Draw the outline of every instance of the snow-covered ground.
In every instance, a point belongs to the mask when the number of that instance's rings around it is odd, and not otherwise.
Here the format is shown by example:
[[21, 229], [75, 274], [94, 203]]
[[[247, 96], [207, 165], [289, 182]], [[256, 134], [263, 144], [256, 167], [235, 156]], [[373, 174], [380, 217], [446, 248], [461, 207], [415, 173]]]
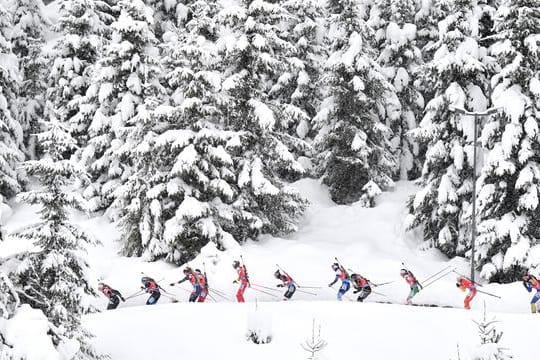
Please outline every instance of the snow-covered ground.
[[[382, 195], [374, 209], [334, 205], [322, 187], [315, 180], [302, 180], [294, 185], [312, 202], [297, 233], [283, 239], [268, 237], [221, 253], [209, 245], [189, 266], [201, 269], [204, 261], [211, 287], [228, 294], [229, 302], [215, 295], [204, 304], [186, 303], [190, 290], [189, 285], [170, 287], [169, 283], [182, 278], [182, 270], [162, 262], [147, 263], [137, 258], [118, 257], [118, 232], [103, 218], [89, 219], [81, 217], [76, 220], [104, 245], [90, 250], [91, 267], [97, 281], [101, 279], [127, 296], [139, 290], [141, 273], [154, 277], [167, 292], [156, 306], [145, 306], [146, 295], [135, 297], [120, 305], [119, 309], [89, 316], [84, 321], [96, 337], [94, 343], [99, 350], [110, 354], [113, 360], [158, 358], [165, 359], [305, 359], [309, 354], [299, 345], [311, 336], [312, 320], [321, 325], [321, 335], [329, 344], [322, 352], [322, 359], [458, 359], [457, 349], [459, 345], [461, 359], [467, 359], [479, 342], [475, 321], [481, 320], [485, 302], [489, 317], [495, 316], [500, 322], [496, 327], [504, 332], [502, 343], [519, 360], [537, 360], [538, 354], [533, 345], [537, 340], [540, 316], [528, 313], [530, 296], [519, 283], [504, 285], [484, 285], [481, 290], [500, 295], [502, 300], [480, 294], [474, 300], [470, 311], [462, 310], [464, 294], [455, 287], [455, 274], [451, 274], [420, 292], [414, 299], [416, 303], [448, 305], [456, 308], [411, 307], [403, 304], [410, 289], [399, 276], [402, 261], [422, 280], [449, 265], [455, 266], [457, 271], [468, 274], [469, 264], [461, 259], [449, 261], [435, 250], [423, 250], [417, 234], [405, 232], [403, 225], [406, 198], [415, 190], [410, 182], [397, 183], [395, 190]], [[318, 289], [303, 289], [317, 295], [298, 292], [289, 303], [280, 301], [280, 292], [275, 291], [276, 297], [251, 289], [246, 290], [246, 304], [232, 302], [238, 285], [231, 284], [237, 274], [230, 264], [242, 254], [252, 283], [273, 288], [278, 282], [272, 277], [278, 263], [301, 285], [322, 287]], [[395, 281], [374, 289], [384, 295], [372, 294], [365, 303], [335, 301], [337, 286], [327, 287], [335, 275], [330, 267], [336, 257], [344, 264], [377, 283]], [[258, 345], [245, 340], [249, 322], [261, 322], [253, 316], [261, 317], [272, 337], [270, 344]], [[18, 209], [5, 226], [8, 232], [28, 222], [28, 209]], [[25, 246], [9, 239], [0, 244], [0, 252], [18, 251]], [[95, 299], [100, 308], [106, 308], [106, 298]], [[355, 295], [349, 292], [346, 300], [355, 300]], [[171, 296], [178, 298], [181, 303], [171, 303]], [[395, 304], [380, 304], [375, 301], [387, 301]]]

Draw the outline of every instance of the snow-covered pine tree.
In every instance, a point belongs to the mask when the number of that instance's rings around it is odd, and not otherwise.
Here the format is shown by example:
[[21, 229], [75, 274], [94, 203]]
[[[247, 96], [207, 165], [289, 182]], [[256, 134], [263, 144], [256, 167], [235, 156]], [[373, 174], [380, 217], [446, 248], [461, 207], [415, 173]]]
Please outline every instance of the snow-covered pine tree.
[[[49, 56], [52, 63], [47, 94], [51, 107], [61, 123], [70, 123], [71, 133], [79, 146], [84, 146], [87, 141], [87, 132], [91, 119], [84, 114], [92, 113], [91, 109], [80, 110], [80, 104], [91, 82], [91, 76], [90, 71], [91, 67], [98, 59], [104, 35], [108, 34], [107, 25], [103, 21], [110, 21], [110, 15], [96, 8], [96, 2], [91, 0], [63, 0], [60, 7], [60, 16], [58, 23], [54, 26], [54, 30], [61, 34]], [[105, 8], [107, 4], [102, 4]]]
[[[385, 122], [384, 97], [393, 88], [386, 80], [379, 65], [374, 60], [375, 53], [369, 43], [372, 33], [361, 15], [363, 11], [357, 0], [329, 0], [328, 5], [330, 26], [328, 30], [331, 53], [325, 66], [327, 94], [315, 119], [315, 125], [318, 132], [315, 140], [319, 155], [319, 165], [323, 183], [328, 185], [331, 197], [336, 203], [350, 203], [361, 199], [368, 206], [373, 202], [369, 194], [375, 194], [371, 181], [383, 191], [393, 185], [391, 178], [397, 167], [397, 163], [391, 151], [388, 139], [391, 132]], [[370, 192], [365, 186], [369, 183]]]
[[240, 132], [240, 142], [231, 147], [239, 193], [234, 204], [246, 214], [242, 222], [254, 225], [242, 227], [253, 233], [260, 232], [274, 234], [287, 233], [296, 229], [296, 221], [305, 209], [306, 203], [297, 192], [283, 185], [279, 179], [279, 175], [290, 178], [303, 173], [304, 169], [281, 139], [283, 131], [278, 115], [279, 104], [270, 100], [268, 94], [286, 65], [285, 55], [294, 51], [294, 45], [280, 37], [279, 25], [290, 16], [280, 3], [260, 0], [244, 0], [241, 6], [230, 7], [221, 12], [219, 18], [219, 23], [228, 26], [235, 36], [223, 46], [224, 101], [221, 108], [225, 116], [225, 125], [227, 130]]
[[45, 131], [36, 135], [44, 154], [41, 160], [29, 160], [23, 164], [24, 170], [39, 183], [40, 188], [19, 194], [20, 201], [40, 207], [41, 221], [26, 227], [14, 235], [22, 239], [33, 241], [38, 250], [27, 254], [17, 268], [14, 281], [21, 290], [19, 294], [22, 302], [43, 311], [56, 330], [50, 334], [55, 345], [78, 342], [78, 347], [72, 359], [90, 359], [101, 358], [95, 352], [89, 342], [91, 335], [80, 323], [83, 315], [96, 310], [89, 302], [89, 297], [96, 295], [88, 277], [88, 265], [84, 257], [87, 245], [95, 243], [90, 237], [70, 222], [68, 211], [73, 209], [84, 210], [84, 203], [82, 197], [72, 189], [73, 184], [86, 178], [84, 170], [72, 161], [62, 159], [65, 153], [69, 153], [75, 143], [69, 132], [54, 116], [54, 112], [46, 110], [47, 122], [42, 125]]
[[[419, 0], [419, 7], [415, 17], [415, 23], [417, 30], [417, 47], [421, 49], [423, 61], [425, 63], [433, 61], [434, 54], [437, 49], [437, 43], [440, 37], [439, 32], [439, 23], [451, 14], [449, 8], [449, 2], [445, 0]], [[422, 87], [422, 83], [419, 83], [420, 90], [426, 104], [435, 96], [434, 88]]]
[[185, 0], [181, 1], [175, 0], [146, 0], [145, 3], [153, 10], [154, 18], [154, 26], [153, 30], [156, 37], [161, 42], [163, 35], [169, 31], [173, 31], [178, 26], [183, 27], [188, 20], [194, 15], [189, 12], [189, 4], [195, 1], [193, 0]]
[[428, 245], [437, 247], [450, 256], [464, 254], [470, 246], [471, 206], [473, 137], [474, 119], [453, 114], [450, 110], [451, 106], [476, 111], [485, 110], [488, 106], [487, 92], [489, 83], [485, 64], [488, 58], [485, 49], [477, 44], [478, 19], [473, 14], [473, 0], [458, 0], [450, 4], [450, 15], [440, 23], [440, 40], [434, 45], [436, 49], [433, 60], [424, 65], [419, 74], [425, 88], [433, 89], [435, 96], [426, 106], [425, 115], [418, 128], [412, 131], [419, 142], [427, 147], [426, 158], [419, 183], [421, 188], [409, 201], [408, 227], [413, 228], [423, 224], [423, 236]]
[[507, 349], [502, 348], [499, 343], [502, 337], [503, 332], [498, 331], [494, 324], [498, 322], [494, 319], [488, 320], [487, 318], [485, 306], [484, 309], [483, 319], [477, 322], [473, 320], [477, 325], [480, 338], [480, 346], [476, 349], [472, 355], [471, 360], [510, 360], [514, 358], [507, 353]]
[[322, 61], [326, 57], [325, 50], [320, 41], [324, 28], [322, 20], [324, 9], [317, 0], [287, 0], [282, 3], [284, 8], [291, 16], [283, 21], [285, 25], [281, 36], [289, 42], [294, 45], [294, 51], [285, 54], [285, 63], [280, 76], [272, 87], [270, 94], [272, 101], [276, 101], [279, 107], [278, 116], [281, 120], [281, 126], [286, 133], [281, 140], [298, 155], [310, 155], [311, 149], [303, 140], [313, 136], [311, 121], [315, 115], [322, 97], [319, 85], [322, 72]]
[[0, 3], [0, 57], [2, 60], [2, 65], [0, 68], [0, 175], [0, 202], [2, 209], [6, 204], [7, 200], [21, 191], [21, 179], [16, 170], [19, 163], [25, 159], [22, 151], [23, 143], [23, 135], [22, 128], [13, 115], [13, 105], [16, 101], [17, 97], [17, 89], [20, 79], [17, 59], [11, 50], [11, 44], [9, 40], [9, 33], [11, 29], [11, 17], [5, 8]]
[[48, 76], [47, 60], [43, 52], [45, 40], [44, 36], [50, 25], [44, 14], [44, 6], [42, 0], [15, 0], [12, 5], [13, 23], [11, 38], [14, 54], [19, 58], [19, 67], [22, 78], [21, 85], [18, 92], [16, 118], [23, 128], [25, 149], [27, 156], [33, 159], [37, 157], [39, 150], [32, 135], [39, 132], [38, 122], [42, 118], [44, 109], [46, 85], [46, 80]]
[[533, 255], [540, 250], [540, 215], [539, 198], [540, 176], [540, 153], [538, 120], [540, 116], [540, 71], [538, 67], [540, 60], [540, 6], [537, 1], [529, 0], [509, 1], [499, 8], [498, 19], [495, 30], [497, 42], [492, 46], [492, 52], [501, 68], [492, 79], [494, 86], [492, 98], [494, 106], [503, 108], [502, 113], [491, 117], [485, 127], [483, 142], [490, 149], [479, 181], [478, 220], [477, 261], [482, 270], [482, 276], [493, 281], [516, 281], [526, 269], [540, 266], [540, 257]]
[[375, 3], [375, 8], [380, 8], [376, 15], [380, 20], [377, 28], [378, 52], [378, 62], [389, 82], [393, 84], [395, 91], [395, 96], [388, 96], [387, 115], [387, 122], [392, 130], [391, 142], [393, 151], [399, 163], [399, 172], [396, 177], [400, 179], [413, 179], [418, 178], [421, 172], [423, 156], [421, 156], [417, 142], [408, 134], [409, 130], [416, 128], [417, 121], [420, 117], [424, 107], [424, 101], [422, 96], [415, 84], [416, 71], [422, 63], [422, 56], [421, 51], [416, 45], [416, 36], [417, 30], [414, 24], [415, 9], [416, 0], [399, 0], [395, 1], [379, 0]]
[[77, 154], [81, 162], [86, 165], [93, 181], [85, 191], [85, 196], [91, 199], [90, 210], [107, 209], [114, 200], [114, 191], [132, 175], [133, 166], [130, 146], [134, 143], [126, 137], [132, 132], [126, 128], [133, 125], [132, 119], [137, 116], [138, 106], [146, 104], [145, 100], [161, 92], [161, 87], [156, 76], [156, 65], [159, 55], [155, 46], [156, 40], [153, 34], [153, 11], [141, 1], [120, 1], [118, 5], [120, 12], [118, 19], [111, 25], [113, 32], [111, 42], [105, 47], [103, 55], [93, 70], [92, 83], [79, 107], [92, 119], [88, 129], [88, 144]]
[[6, 321], [12, 317], [19, 305], [20, 301], [16, 289], [6, 273], [0, 270], [0, 354], [4, 360], [24, 360], [20, 357], [17, 357], [11, 349], [12, 345], [6, 342], [7, 333], [6, 332]]
[[318, 353], [322, 351], [328, 344], [326, 340], [321, 337], [321, 325], [319, 324], [317, 333], [316, 335], [316, 330], [315, 319], [313, 319], [311, 337], [306, 340], [305, 343], [302, 343], [301, 346], [305, 351], [309, 353], [308, 360], [316, 360], [319, 358]]
[[497, 9], [500, 1], [496, 0], [479, 0], [476, 11], [477, 15], [479, 19], [479, 43], [484, 46], [487, 47], [492, 44], [496, 40], [493, 36], [495, 33], [494, 23]]
[[154, 177], [152, 196], [152, 209], [148, 216], [147, 234], [150, 240], [143, 244], [144, 253], [151, 257], [166, 256], [167, 260], [179, 264], [185, 263], [198, 254], [201, 248], [209, 242], [215, 243], [218, 248], [226, 248], [232, 234], [243, 233], [245, 224], [234, 221], [242, 215], [241, 209], [236, 211], [231, 204], [238, 194], [234, 164], [228, 148], [236, 143], [237, 133], [223, 130], [223, 115], [220, 111], [221, 78], [219, 72], [220, 59], [215, 41], [219, 34], [214, 18], [220, 9], [217, 1], [192, 1], [186, 10], [192, 15], [187, 23], [173, 34], [167, 34], [164, 49], [165, 82], [170, 94], [171, 106], [158, 108], [154, 116], [164, 118], [163, 132], [150, 140], [154, 143], [150, 148], [155, 165], [162, 171]]

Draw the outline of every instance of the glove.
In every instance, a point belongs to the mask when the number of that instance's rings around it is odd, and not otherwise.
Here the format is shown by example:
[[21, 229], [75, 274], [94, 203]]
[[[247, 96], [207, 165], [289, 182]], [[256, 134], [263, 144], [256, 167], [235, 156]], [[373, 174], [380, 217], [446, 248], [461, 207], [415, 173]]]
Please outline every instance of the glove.
[[169, 284], [170, 286], [174, 286], [176, 284], [174, 282]]
[[276, 285], [276, 287], [284, 287], [284, 285], [283, 284], [280, 284]]
[[355, 293], [355, 294], [359, 292], [361, 290], [354, 290], [353, 293]]
[[146, 288], [143, 286], [140, 287], [141, 290], [145, 290]]
[[238, 280], [234, 280], [233, 283], [233, 284], [237, 284], [238, 282]]
[[327, 287], [332, 287], [333, 285], [333, 283], [331, 283], [327, 285], [329, 286]]
[[121, 297], [121, 299], [124, 303], [125, 302], [125, 298], [123, 297]]

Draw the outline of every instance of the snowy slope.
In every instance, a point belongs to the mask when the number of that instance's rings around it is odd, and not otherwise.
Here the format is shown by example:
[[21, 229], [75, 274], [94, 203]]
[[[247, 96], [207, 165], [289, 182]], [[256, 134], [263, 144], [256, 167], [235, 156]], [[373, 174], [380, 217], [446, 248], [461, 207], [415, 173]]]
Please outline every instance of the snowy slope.
[[[369, 300], [388, 301], [403, 304], [408, 292], [407, 284], [398, 276], [402, 261], [414, 272], [420, 281], [449, 265], [455, 266], [460, 273], [469, 274], [469, 262], [458, 259], [449, 262], [436, 250], [419, 251], [420, 244], [413, 233], [405, 232], [403, 225], [405, 199], [415, 190], [410, 182], [398, 182], [395, 191], [381, 195], [377, 207], [369, 209], [358, 206], [341, 206], [333, 204], [322, 187], [314, 180], [303, 180], [295, 185], [312, 203], [298, 232], [285, 239], [268, 237], [225, 252], [220, 252], [209, 246], [203, 250], [203, 254], [189, 265], [195, 268], [201, 268], [204, 261], [211, 285], [229, 294], [232, 300], [238, 286], [231, 283], [237, 274], [230, 264], [242, 254], [248, 268], [252, 283], [272, 287], [278, 284], [272, 276], [278, 263], [302, 286], [323, 286], [316, 296], [299, 293], [295, 295], [294, 300], [334, 300], [336, 290], [326, 288], [335, 275], [330, 267], [336, 257], [347, 267], [351, 268], [377, 283], [395, 281], [376, 290], [387, 296], [372, 295]], [[118, 257], [116, 253], [118, 235], [114, 228], [102, 219], [80, 223], [104, 243], [104, 247], [91, 251], [95, 275], [127, 295], [138, 290], [141, 272], [160, 280], [160, 284], [184, 301], [188, 298], [190, 286], [186, 284], [181, 288], [170, 288], [166, 285], [181, 278], [181, 270], [162, 262], [147, 263], [135, 258]], [[519, 283], [509, 285], [503, 286], [495, 284], [485, 286], [482, 290], [499, 294], [503, 291], [515, 292], [516, 296], [505, 298], [503, 302], [480, 294], [472, 307], [481, 310], [484, 299], [491, 311], [518, 312], [529, 312], [528, 295]], [[417, 302], [462, 307], [464, 294], [455, 287], [455, 274], [451, 274], [419, 293], [415, 298]], [[245, 298], [249, 301], [257, 300], [269, 301], [277, 299], [260, 292], [248, 290]], [[142, 305], [146, 300], [142, 298], [136, 298], [125, 305]]]
[[[481, 312], [456, 309], [440, 309], [366, 303], [362, 304], [352, 303], [292, 301], [288, 302], [267, 302], [258, 304], [259, 310], [271, 325], [272, 342], [258, 345], [246, 340], [249, 318], [255, 307], [254, 303], [169, 304], [165, 305], [118, 309], [90, 317], [87, 323], [97, 336], [96, 343], [101, 350], [109, 352], [114, 360], [150, 359], [233, 360], [308, 359], [308, 354], [299, 346], [310, 336], [313, 318], [321, 325], [321, 337], [329, 343], [322, 353], [321, 359], [355, 359], [378, 360], [390, 359], [413, 360], [457, 359], [457, 347], [459, 343], [461, 359], [469, 359], [465, 355], [473, 352], [478, 343], [477, 328], [472, 319], [481, 320]], [[505, 331], [502, 344], [511, 349], [517, 360], [533, 360], [538, 358], [537, 351], [531, 348], [538, 336], [525, 329], [538, 329], [540, 315], [533, 317], [527, 314], [497, 314], [499, 329]]]
[[[477, 329], [472, 320], [481, 320], [484, 301], [500, 322], [499, 329], [505, 331], [502, 344], [512, 349], [517, 359], [530, 360], [537, 358], [527, 345], [535, 341], [535, 336], [525, 329], [537, 328], [540, 318], [529, 314], [528, 295], [518, 283], [504, 286], [490, 285], [483, 289], [503, 296], [503, 301], [480, 295], [473, 303], [473, 310], [416, 307], [372, 303], [338, 302], [334, 300], [336, 291], [326, 286], [334, 278], [330, 265], [336, 255], [345, 265], [355, 269], [376, 282], [395, 281], [391, 284], [375, 289], [388, 296], [372, 295], [368, 301], [390, 301], [403, 304], [409, 288], [398, 276], [402, 260], [422, 279], [446, 266], [447, 262], [437, 251], [418, 251], [419, 243], [411, 233], [405, 233], [402, 224], [405, 200], [414, 190], [412, 183], [398, 183], [394, 192], [382, 195], [375, 209], [367, 209], [356, 206], [337, 206], [331, 202], [323, 188], [311, 179], [295, 184], [312, 203], [298, 232], [287, 239], [268, 238], [225, 253], [217, 253], [211, 248], [189, 265], [200, 268], [205, 261], [211, 286], [235, 297], [236, 286], [231, 283], [236, 274], [230, 263], [242, 253], [254, 284], [272, 287], [277, 283], [272, 277], [276, 262], [288, 271], [302, 286], [322, 286], [315, 296], [299, 293], [288, 303], [252, 289], [246, 291], [247, 304], [227, 303], [213, 295], [221, 303], [193, 304], [165, 304], [170, 299], [162, 298], [158, 307], [143, 306], [146, 296], [136, 297], [116, 311], [107, 312], [89, 317], [87, 324], [97, 334], [96, 345], [115, 359], [145, 359], [159, 354], [164, 359], [269, 359], [307, 359], [307, 353], [299, 346], [310, 335], [313, 318], [322, 324], [322, 335], [329, 344], [323, 353], [327, 359], [349, 358], [378, 359], [441, 359], [457, 358], [456, 345], [460, 346], [462, 358], [471, 353], [478, 343]], [[141, 270], [162, 281], [162, 287], [185, 302], [189, 294], [189, 285], [181, 289], [168, 287], [168, 283], [181, 277], [181, 271], [162, 263], [142, 263], [137, 259], [118, 258], [110, 251], [114, 248], [105, 235], [113, 231], [101, 222], [91, 229], [108, 246], [95, 258], [98, 275], [127, 294], [137, 290]], [[461, 307], [464, 294], [455, 288], [453, 274], [418, 293], [415, 302], [445, 304]], [[263, 345], [256, 345], [245, 340], [250, 314], [255, 308], [254, 300], [258, 300], [258, 308], [271, 324], [272, 343]], [[466, 273], [469, 265], [464, 261], [453, 261], [459, 270]], [[146, 343], [149, 338], [152, 345], [131, 346]], [[369, 345], [357, 346], [358, 340]]]
[[[190, 266], [197, 268], [205, 264], [211, 286], [228, 294], [231, 302], [215, 296], [205, 304], [188, 304], [189, 285], [171, 287], [167, 284], [181, 278], [181, 270], [162, 262], [146, 263], [142, 259], [117, 256], [119, 233], [104, 218], [88, 219], [81, 216], [76, 221], [104, 244], [89, 251], [90, 260], [97, 284], [98, 278], [118, 289], [126, 296], [138, 291], [142, 272], [156, 278], [168, 293], [161, 298], [157, 306], [144, 306], [146, 295], [135, 297], [120, 305], [119, 309], [89, 316], [84, 321], [96, 335], [95, 344], [99, 350], [111, 354], [112, 359], [147, 359], [159, 356], [163, 359], [304, 359], [309, 355], [299, 346], [310, 335], [313, 318], [322, 324], [322, 335], [329, 344], [323, 353], [326, 359], [457, 359], [456, 345], [460, 346], [461, 358], [465, 360], [479, 342], [476, 326], [472, 320], [481, 320], [484, 300], [488, 310], [488, 317], [495, 315], [501, 322], [497, 328], [505, 332], [502, 343], [520, 360], [537, 359], [528, 345], [537, 341], [533, 330], [540, 324], [540, 315], [529, 314], [529, 295], [519, 283], [504, 285], [486, 285], [481, 289], [502, 296], [501, 300], [479, 294], [473, 302], [471, 311], [461, 310], [464, 294], [455, 287], [455, 273], [422, 290], [414, 299], [417, 303], [449, 305], [458, 308], [428, 308], [402, 305], [408, 293], [408, 287], [398, 274], [403, 260], [421, 281], [449, 264], [466, 274], [469, 268], [467, 261], [456, 259], [450, 262], [435, 250], [422, 251], [417, 234], [405, 232], [403, 226], [405, 200], [415, 189], [410, 182], [398, 182], [394, 191], [380, 196], [377, 207], [369, 210], [356, 205], [339, 207], [330, 201], [324, 188], [312, 180], [302, 180], [295, 185], [312, 203], [297, 233], [285, 239], [269, 237], [221, 252], [209, 245]], [[237, 274], [230, 264], [242, 254], [246, 263], [252, 283], [274, 288], [277, 283], [273, 277], [277, 262], [301, 285], [322, 287], [308, 290], [316, 292], [316, 296], [298, 292], [291, 302], [280, 302], [280, 292], [275, 291], [276, 297], [249, 288], [246, 293], [247, 304], [233, 303], [237, 286], [231, 283]], [[330, 267], [336, 255], [342, 263], [376, 282], [395, 281], [390, 284], [375, 288], [385, 296], [372, 294], [364, 304], [353, 301], [336, 302], [335, 297], [337, 285], [330, 289], [327, 285], [335, 277]], [[272, 342], [263, 346], [244, 340], [250, 315], [256, 307], [255, 299], [259, 309], [271, 324]], [[18, 209], [6, 225], [8, 232], [29, 221], [28, 209]], [[0, 251], [19, 250], [25, 245], [8, 240], [0, 244]], [[102, 297], [95, 300], [101, 309], [106, 307], [106, 299]], [[171, 296], [178, 298], [182, 303], [170, 304]], [[355, 295], [349, 292], [346, 300], [355, 300]], [[379, 304], [374, 301], [389, 301], [396, 304]]]

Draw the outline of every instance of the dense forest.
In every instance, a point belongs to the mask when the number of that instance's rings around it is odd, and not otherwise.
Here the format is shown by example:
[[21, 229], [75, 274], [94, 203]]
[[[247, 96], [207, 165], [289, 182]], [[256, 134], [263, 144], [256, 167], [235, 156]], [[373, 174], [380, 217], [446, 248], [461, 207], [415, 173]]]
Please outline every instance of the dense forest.
[[[397, 180], [410, 180], [418, 183], [418, 191], [408, 202], [407, 228], [421, 230], [426, 247], [435, 247], [448, 256], [470, 256], [473, 186], [476, 180], [476, 259], [481, 276], [488, 281], [513, 282], [523, 270], [540, 265], [539, 195], [540, 183], [540, 2], [533, 0], [494, 1], [450, 0], [61, 0], [56, 19], [48, 17], [42, 0], [0, 0], [0, 199], [4, 212], [19, 201], [41, 206], [40, 221], [16, 234], [1, 234], [34, 240], [39, 250], [1, 261], [18, 263], [14, 271], [0, 278], [2, 293], [0, 313], [7, 317], [14, 303], [26, 303], [42, 310], [57, 329], [56, 344], [64, 336], [84, 341], [90, 335], [79, 329], [81, 315], [93, 310], [82, 298], [94, 293], [85, 275], [86, 262], [80, 250], [93, 241], [69, 221], [72, 209], [106, 216], [121, 229], [122, 254], [184, 265], [211, 241], [219, 249], [267, 234], [279, 236], [293, 232], [309, 202], [289, 185], [302, 177], [316, 178], [326, 185], [333, 201], [339, 204], [361, 203], [367, 207], [377, 206], [377, 195], [392, 189]], [[498, 111], [486, 116], [464, 116], [454, 109], [481, 112], [492, 107]], [[81, 346], [78, 359], [98, 357], [89, 346]], [[474, 146], [478, 152], [478, 168], [473, 168]], [[475, 125], [479, 140], [474, 144]]]

